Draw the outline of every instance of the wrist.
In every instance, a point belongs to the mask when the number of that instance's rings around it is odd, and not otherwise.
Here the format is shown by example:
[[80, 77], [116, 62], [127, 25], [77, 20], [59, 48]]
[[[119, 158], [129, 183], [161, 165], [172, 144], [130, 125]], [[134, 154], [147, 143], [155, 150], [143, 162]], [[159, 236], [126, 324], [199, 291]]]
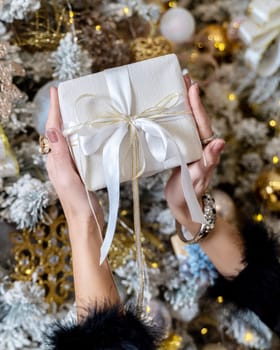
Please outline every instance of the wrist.
[[[204, 193], [202, 196], [202, 200], [203, 204], [202, 207], [204, 218], [204, 223], [201, 224], [192, 222], [187, 226], [182, 231], [178, 224], [177, 232], [180, 238], [185, 242], [189, 244], [196, 243], [205, 238], [214, 228], [216, 220], [216, 210], [215, 201], [213, 197], [208, 193]], [[197, 228], [199, 224], [199, 230]]]

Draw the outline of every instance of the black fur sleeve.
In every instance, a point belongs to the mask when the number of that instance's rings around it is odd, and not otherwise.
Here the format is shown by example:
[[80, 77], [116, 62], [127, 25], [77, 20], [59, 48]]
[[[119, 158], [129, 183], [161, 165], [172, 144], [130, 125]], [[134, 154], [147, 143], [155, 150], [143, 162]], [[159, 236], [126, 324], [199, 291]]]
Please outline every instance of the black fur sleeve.
[[280, 337], [280, 265], [277, 258], [278, 255], [276, 242], [270, 238], [265, 228], [262, 224], [252, 223], [248, 223], [242, 231], [242, 235], [244, 239], [245, 247], [245, 261], [247, 265], [238, 276], [231, 280], [227, 280], [220, 276], [213, 287], [209, 290], [210, 296], [215, 297], [219, 295], [223, 295], [225, 301], [230, 301], [243, 308], [247, 308], [256, 313], [263, 322]]
[[56, 322], [48, 331], [46, 337], [46, 344], [48, 349], [55, 350], [67, 350], [71, 349], [94, 350], [155, 350], [160, 342], [162, 335], [160, 330], [149, 321], [140, 316], [140, 312], [131, 306], [125, 308], [120, 304], [112, 306], [105, 305], [101, 308], [93, 308], [88, 311], [88, 316], [82, 322], [78, 323], [73, 321], [67, 324]]

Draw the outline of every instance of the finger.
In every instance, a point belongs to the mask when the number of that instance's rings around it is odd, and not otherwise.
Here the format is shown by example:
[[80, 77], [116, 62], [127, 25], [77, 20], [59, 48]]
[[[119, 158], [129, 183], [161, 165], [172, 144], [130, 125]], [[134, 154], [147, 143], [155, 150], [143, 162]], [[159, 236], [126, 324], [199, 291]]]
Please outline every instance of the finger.
[[184, 79], [187, 90], [189, 90], [189, 89], [191, 85], [191, 80], [189, 74], [185, 74], [184, 77]]
[[193, 84], [192, 84], [189, 90], [189, 98], [195, 121], [196, 122], [200, 139], [210, 138], [213, 134], [213, 133], [210, 120], [203, 106], [199, 96], [199, 88], [197, 83]]
[[206, 160], [206, 172], [211, 171], [218, 165], [220, 158], [222, 152], [225, 146], [225, 141], [222, 139], [216, 139], [212, 141], [204, 148], [204, 156]]
[[58, 95], [56, 87], [50, 87], [50, 105], [46, 127], [46, 134], [48, 138], [50, 145], [51, 150], [50, 157], [55, 155], [59, 155], [62, 157], [66, 155], [68, 156], [69, 152], [67, 144], [65, 139], [61, 132], [61, 117], [59, 105]]
[[187, 74], [185, 75], [184, 76], [184, 80], [187, 92], [186, 96], [187, 96], [186, 100], [187, 104], [187, 106], [190, 110], [191, 108], [189, 97], [189, 92], [188, 92], [191, 85], [191, 80], [189, 75]]
[[61, 130], [61, 116], [60, 112], [58, 96], [57, 89], [56, 87], [51, 87], [50, 90], [50, 105], [47, 122], [46, 123], [46, 129], [53, 128]]

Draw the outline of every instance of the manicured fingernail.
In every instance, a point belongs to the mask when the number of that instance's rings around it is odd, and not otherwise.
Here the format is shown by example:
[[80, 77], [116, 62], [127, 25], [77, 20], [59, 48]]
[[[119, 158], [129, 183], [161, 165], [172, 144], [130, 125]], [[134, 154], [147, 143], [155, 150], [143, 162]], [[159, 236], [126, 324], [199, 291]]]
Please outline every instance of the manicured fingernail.
[[48, 129], [46, 133], [48, 138], [51, 143], [54, 143], [58, 142], [58, 137], [56, 132], [55, 129]]

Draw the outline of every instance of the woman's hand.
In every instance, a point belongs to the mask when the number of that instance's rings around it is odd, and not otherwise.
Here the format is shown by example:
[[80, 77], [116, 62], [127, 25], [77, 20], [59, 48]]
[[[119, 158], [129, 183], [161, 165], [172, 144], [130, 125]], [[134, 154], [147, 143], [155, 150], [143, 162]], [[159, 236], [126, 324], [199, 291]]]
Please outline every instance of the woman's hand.
[[[218, 216], [214, 228], [199, 244], [220, 273], [227, 278], [231, 278], [239, 274], [244, 267], [244, 244], [237, 227], [227, 222], [222, 217]], [[219, 161], [221, 153], [224, 147], [225, 143], [222, 139], [215, 139], [204, 147], [203, 153], [206, 165], [202, 159], [189, 165], [189, 170], [197, 197], [201, 201], [202, 194], [206, 191], [210, 181], [214, 170]], [[192, 222], [188, 209], [186, 205], [181, 184], [180, 173], [180, 169], [175, 169], [168, 182], [165, 191], [168, 204], [174, 216], [179, 223], [187, 228], [190, 233], [195, 234], [200, 230], [200, 224]], [[191, 85], [189, 77], [185, 78], [189, 99], [189, 104], [192, 110], [197, 126], [199, 134], [201, 140], [207, 139], [213, 135], [210, 121], [201, 103], [199, 96], [199, 90], [197, 84]]]
[[[219, 162], [220, 155], [224, 147], [225, 143], [222, 139], [215, 139], [208, 144], [207, 144], [203, 151], [204, 159], [203, 158], [189, 165], [189, 169], [195, 192], [200, 202], [202, 194], [206, 191], [211, 180], [211, 177], [215, 168]], [[185, 201], [181, 184], [180, 168], [175, 168], [166, 186], [165, 193], [168, 204], [174, 216], [179, 223], [187, 227], [190, 232], [194, 233], [198, 231], [201, 224], [193, 223], [190, 217]], [[186, 75], [185, 81], [188, 93], [189, 104], [192, 110], [195, 121], [197, 125], [199, 135], [201, 140], [207, 139], [213, 135], [210, 120], [201, 102], [199, 95], [199, 88], [197, 83], [191, 85], [190, 78]]]
[[[48, 138], [51, 150], [51, 151], [47, 156], [47, 169], [49, 177], [57, 193], [64, 211], [68, 224], [71, 225], [81, 220], [91, 220], [94, 222], [91, 210], [89, 204], [84, 184], [83, 184], [74, 164], [65, 139], [61, 132], [62, 121], [59, 106], [57, 90], [54, 86], [50, 90], [50, 106], [47, 123], [46, 124], [46, 134]], [[91, 193], [91, 201], [100, 225], [102, 229], [103, 221], [103, 215], [102, 210], [95, 196]]]
[[46, 125], [46, 134], [49, 140], [51, 150], [47, 157], [47, 168], [50, 179], [57, 193], [62, 205], [67, 221], [69, 229], [69, 234], [72, 250], [72, 256], [75, 292], [78, 315], [79, 320], [83, 318], [91, 306], [103, 306], [105, 299], [109, 304], [119, 302], [119, 295], [113, 280], [111, 270], [107, 260], [100, 267], [99, 263], [102, 238], [100, 230], [103, 225], [103, 212], [95, 196], [91, 193], [91, 202], [99, 224], [99, 228], [93, 216], [89, 204], [85, 187], [80, 178], [71, 157], [66, 141], [61, 132], [61, 118], [58, 100], [57, 88], [51, 88], [50, 93], [50, 108], [48, 118]]

